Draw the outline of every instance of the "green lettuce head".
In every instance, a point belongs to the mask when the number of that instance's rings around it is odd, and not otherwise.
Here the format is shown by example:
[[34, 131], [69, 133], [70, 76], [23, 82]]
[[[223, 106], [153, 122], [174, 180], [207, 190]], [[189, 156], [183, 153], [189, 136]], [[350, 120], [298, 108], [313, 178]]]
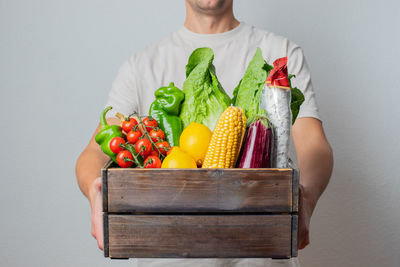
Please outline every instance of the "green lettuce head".
[[182, 105], [180, 116], [182, 120], [184, 127], [187, 127], [192, 121], [206, 125], [211, 131], [213, 131], [222, 112], [231, 104], [231, 100], [224, 90], [216, 77], [215, 68], [213, 64], [214, 54], [211, 48], [203, 47], [193, 51], [189, 58], [188, 63], [186, 66], [186, 79], [182, 88], [185, 94], [185, 99]]
[[269, 72], [273, 67], [268, 64], [263, 58], [261, 49], [257, 48], [256, 52], [253, 57], [249, 64], [243, 77], [240, 81], [238, 85], [235, 89], [233, 93], [233, 102], [235, 106], [241, 107], [244, 111], [247, 118], [247, 125], [249, 125], [257, 120], [257, 116], [261, 116], [266, 114], [264, 109], [259, 108], [260, 100], [261, 102], [262, 90], [265, 82], [267, 78]]

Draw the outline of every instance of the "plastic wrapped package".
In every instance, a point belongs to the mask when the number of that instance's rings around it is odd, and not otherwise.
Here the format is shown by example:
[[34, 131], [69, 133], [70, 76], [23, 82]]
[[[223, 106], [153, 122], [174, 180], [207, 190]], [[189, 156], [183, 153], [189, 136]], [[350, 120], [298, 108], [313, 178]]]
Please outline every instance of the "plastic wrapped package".
[[272, 167], [279, 168], [289, 168], [289, 150], [291, 134], [292, 116], [290, 104], [291, 104], [291, 95], [290, 86], [288, 78], [287, 65], [287, 56], [274, 61], [274, 67], [270, 72], [263, 88], [260, 107], [266, 110], [268, 118], [274, 129], [274, 139], [272, 151]]

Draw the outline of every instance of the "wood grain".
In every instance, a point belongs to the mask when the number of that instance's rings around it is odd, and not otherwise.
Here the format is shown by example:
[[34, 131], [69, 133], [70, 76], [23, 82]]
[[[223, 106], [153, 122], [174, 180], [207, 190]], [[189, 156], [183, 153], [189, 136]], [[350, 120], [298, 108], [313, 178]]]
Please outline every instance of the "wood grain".
[[166, 215], [108, 215], [109, 229], [109, 257], [114, 258], [159, 258], [186, 258], [197, 257], [201, 258], [248, 257], [290, 258], [291, 254], [291, 235], [292, 215], [176, 215], [172, 216]]
[[297, 202], [293, 207], [292, 180], [297, 178], [292, 169], [131, 169], [109, 168], [106, 175], [108, 195], [104, 197], [109, 205], [103, 210], [112, 213], [148, 212], [271, 212], [297, 212]]
[[106, 163], [106, 165], [101, 169], [102, 183], [102, 188], [101, 186], [102, 192], [102, 199], [103, 211], [106, 212], [107, 212], [108, 206], [108, 185], [107, 187], [108, 181], [108, 174], [109, 170], [114, 163], [112, 160], [111, 160]]
[[298, 205], [299, 199], [298, 201], [299, 193], [299, 171], [296, 169], [292, 169], [292, 176], [293, 174], [292, 181], [292, 212], [298, 212]]
[[103, 213], [103, 245], [104, 257], [109, 257], [109, 220], [108, 222], [109, 217], [107, 213]]
[[297, 214], [293, 214], [292, 217], [292, 227], [291, 231], [292, 235], [291, 247], [291, 256], [293, 257], [297, 257], [298, 255], [298, 216]]

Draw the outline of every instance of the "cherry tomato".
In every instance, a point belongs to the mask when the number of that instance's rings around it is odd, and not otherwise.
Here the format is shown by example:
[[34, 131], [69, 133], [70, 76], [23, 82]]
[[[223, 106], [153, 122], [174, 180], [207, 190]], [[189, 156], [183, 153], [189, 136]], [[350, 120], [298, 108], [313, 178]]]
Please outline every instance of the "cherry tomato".
[[150, 153], [152, 149], [152, 145], [150, 141], [147, 139], [139, 139], [136, 143], [135, 148], [136, 152], [144, 158]]
[[144, 168], [160, 168], [161, 166], [161, 160], [156, 156], [148, 156], [145, 161], [144, 164]]
[[138, 124], [138, 122], [133, 118], [129, 118], [129, 120], [124, 120], [122, 123], [122, 129], [127, 133], [129, 133], [132, 129], [132, 128]]
[[151, 156], [157, 156], [158, 158], [159, 154], [156, 150], [151, 150], [148, 156], [148, 157]]
[[167, 155], [167, 152], [171, 149], [169, 143], [166, 141], [163, 141], [156, 143], [156, 146], [160, 151], [163, 155]]
[[158, 128], [159, 129], [152, 129], [149, 133], [149, 134], [154, 143], [161, 141], [165, 139], [165, 135], [163, 131], [162, 130]]
[[152, 127], [157, 127], [158, 125], [157, 121], [155, 119], [147, 117], [146, 116], [143, 120], [143, 123], [146, 127], [147, 132], [149, 132], [154, 128]]
[[125, 149], [119, 145], [121, 144], [125, 144], [125, 142], [124, 138], [120, 137], [115, 137], [113, 138], [112, 138], [109, 144], [111, 152], [116, 153], [116, 154], [123, 150]]
[[123, 168], [127, 168], [131, 166], [133, 163], [133, 158], [132, 154], [128, 151], [126, 150], [122, 150], [124, 151], [120, 151], [117, 155], [117, 162], [119, 166]]
[[135, 144], [139, 139], [142, 135], [142, 134], [143, 133], [138, 130], [134, 131], [129, 131], [127, 135], [127, 141], [132, 144]]

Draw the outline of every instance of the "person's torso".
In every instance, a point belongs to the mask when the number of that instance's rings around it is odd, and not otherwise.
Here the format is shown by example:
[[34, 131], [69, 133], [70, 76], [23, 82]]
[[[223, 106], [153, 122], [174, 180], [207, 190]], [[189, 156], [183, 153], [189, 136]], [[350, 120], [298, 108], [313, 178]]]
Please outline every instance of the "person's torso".
[[[271, 65], [275, 59], [286, 56], [288, 52], [289, 41], [283, 37], [251, 27], [241, 22], [241, 25], [229, 32], [215, 35], [202, 35], [193, 33], [183, 27], [166, 38], [149, 47], [143, 51], [134, 55], [131, 60], [132, 71], [135, 94], [137, 98], [137, 112], [142, 115], [147, 115], [151, 104], [154, 100], [154, 91], [163, 86], [167, 86], [170, 82], [174, 82], [177, 87], [181, 89], [186, 78], [185, 69], [189, 56], [198, 47], [211, 47], [214, 52], [214, 64], [219, 82], [230, 97], [233, 95], [233, 91], [243, 76], [249, 63], [254, 55], [257, 47], [261, 48], [265, 60]], [[235, 266], [239, 267], [260, 266], [270, 267], [275, 266], [299, 266], [297, 258], [278, 261], [267, 258], [261, 259], [137, 259], [134, 266], [147, 266], [151, 267], [162, 266]]]
[[233, 91], [243, 76], [249, 63], [258, 47], [262, 49], [264, 57], [270, 65], [276, 58], [287, 56], [288, 39], [266, 32], [265, 32], [241, 23], [241, 25], [231, 31], [222, 34], [212, 35], [201, 35], [193, 33], [183, 27], [166, 38], [149, 47], [140, 53], [136, 54], [135, 58], [134, 71], [137, 93], [140, 98], [138, 101], [138, 112], [141, 114], [147, 114], [150, 106], [154, 99], [154, 91], [163, 86], [167, 86], [170, 82], [174, 82], [177, 87], [181, 89], [186, 78], [185, 73], [185, 67], [191, 53], [197, 48], [206, 46], [212, 48], [214, 52], [214, 64], [219, 82], [230, 97], [232, 97]]

